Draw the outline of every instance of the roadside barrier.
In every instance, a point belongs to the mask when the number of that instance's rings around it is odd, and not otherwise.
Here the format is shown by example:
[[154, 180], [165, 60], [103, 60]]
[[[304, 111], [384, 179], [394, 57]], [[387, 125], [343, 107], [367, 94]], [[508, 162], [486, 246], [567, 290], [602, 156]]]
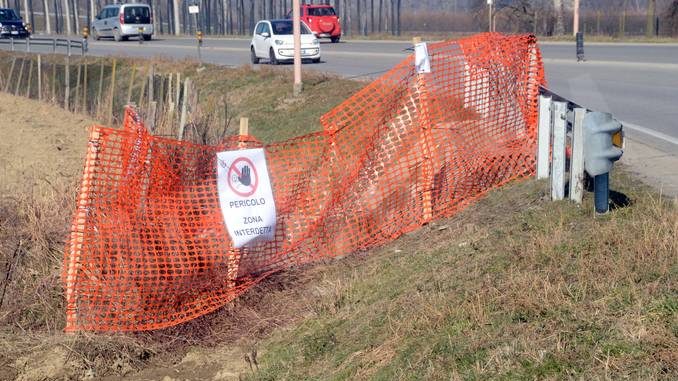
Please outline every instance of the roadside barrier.
[[12, 38], [6, 39], [0, 39], [0, 45], [11, 51], [19, 51], [30, 52], [37, 47], [47, 47], [53, 53], [57, 53], [60, 48], [65, 48], [66, 55], [71, 56], [72, 52], [74, 49], [83, 56], [85, 56], [88, 50], [87, 38], [78, 39], [58, 38], [30, 37], [22, 39], [16, 39]]
[[[534, 36], [505, 36], [491, 32], [459, 40], [428, 44], [431, 73], [417, 73], [412, 55], [322, 117], [323, 131], [264, 146], [251, 136], [233, 136], [217, 146], [206, 146], [150, 135], [132, 107], [126, 111], [122, 130], [92, 126], [82, 182], [63, 268], [66, 298], [66, 331], [135, 331], [157, 329], [176, 325], [218, 309], [273, 272], [323, 258], [339, 256], [381, 245], [439, 218], [450, 216], [490, 190], [511, 180], [534, 173], [539, 86], [545, 85], [541, 57]], [[235, 249], [223, 221], [217, 188], [217, 153], [245, 148], [264, 148], [276, 206], [277, 222], [273, 240]]]

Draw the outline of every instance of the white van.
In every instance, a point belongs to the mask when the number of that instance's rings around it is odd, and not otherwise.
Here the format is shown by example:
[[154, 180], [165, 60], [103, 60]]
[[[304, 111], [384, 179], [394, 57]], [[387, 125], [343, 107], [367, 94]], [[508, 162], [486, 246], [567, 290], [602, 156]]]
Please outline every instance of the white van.
[[142, 38], [150, 41], [154, 32], [153, 27], [152, 12], [150, 6], [146, 4], [134, 3], [132, 4], [116, 4], [105, 6], [92, 22], [92, 35], [94, 39], [98, 40], [102, 37], [112, 37], [117, 41], [126, 40], [131, 36]]

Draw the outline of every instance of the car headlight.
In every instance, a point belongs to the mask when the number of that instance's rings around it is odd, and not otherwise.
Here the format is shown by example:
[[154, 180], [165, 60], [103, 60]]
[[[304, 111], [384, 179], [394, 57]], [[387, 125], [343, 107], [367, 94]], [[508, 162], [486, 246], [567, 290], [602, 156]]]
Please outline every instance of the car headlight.
[[273, 42], [277, 45], [283, 45], [284, 43], [284, 41], [282, 40], [276, 40]]

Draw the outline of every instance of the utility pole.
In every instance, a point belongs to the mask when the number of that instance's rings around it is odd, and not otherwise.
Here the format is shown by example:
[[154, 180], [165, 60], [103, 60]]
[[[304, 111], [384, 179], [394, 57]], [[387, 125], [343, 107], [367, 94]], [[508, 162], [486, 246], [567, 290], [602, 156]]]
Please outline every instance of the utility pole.
[[300, 96], [303, 87], [301, 75], [301, 56], [300, 17], [300, 4], [299, 0], [293, 0], [293, 28], [294, 50], [294, 79], [293, 92], [294, 96]]

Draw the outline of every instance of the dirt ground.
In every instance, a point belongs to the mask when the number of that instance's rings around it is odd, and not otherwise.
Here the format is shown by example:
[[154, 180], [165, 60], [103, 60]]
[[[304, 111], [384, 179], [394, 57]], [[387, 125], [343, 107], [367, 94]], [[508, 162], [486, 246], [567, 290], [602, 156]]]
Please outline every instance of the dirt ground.
[[57, 183], [65, 180], [71, 181], [80, 175], [86, 148], [87, 130], [94, 122], [81, 115], [69, 113], [57, 107], [20, 97], [16, 97], [5, 93], [0, 93], [0, 129], [2, 136], [0, 140], [0, 194], [4, 197], [17, 192], [35, 191], [35, 186], [42, 190], [47, 185]]

